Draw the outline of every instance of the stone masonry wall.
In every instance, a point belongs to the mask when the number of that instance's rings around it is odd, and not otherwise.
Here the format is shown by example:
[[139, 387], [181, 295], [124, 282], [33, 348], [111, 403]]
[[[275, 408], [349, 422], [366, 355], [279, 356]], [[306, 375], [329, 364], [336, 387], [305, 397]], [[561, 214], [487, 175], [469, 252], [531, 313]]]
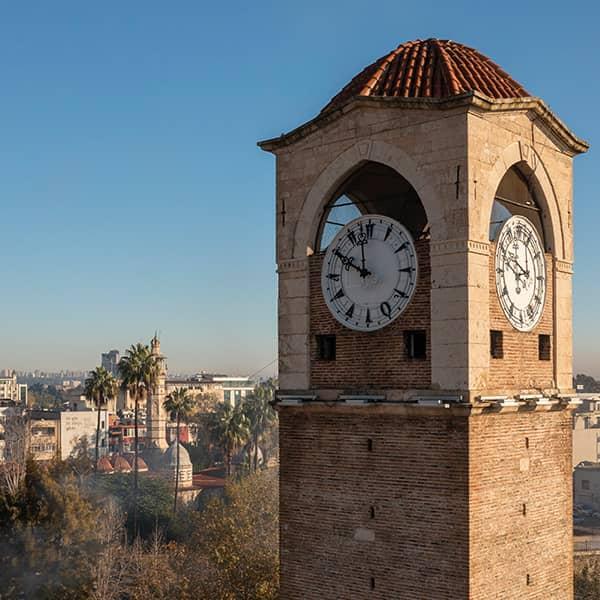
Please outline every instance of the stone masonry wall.
[[[504, 313], [497, 295], [496, 286], [495, 261], [496, 243], [491, 243], [490, 248], [490, 270], [489, 293], [490, 329], [503, 331], [503, 358], [490, 358], [488, 389], [490, 393], [518, 393], [523, 390], [550, 389], [555, 387], [554, 376], [554, 346], [555, 340], [553, 334], [553, 263], [551, 254], [546, 254], [547, 287], [544, 312], [537, 326], [531, 332], [519, 332], [511, 326]], [[539, 360], [538, 347], [538, 337], [541, 334], [551, 335], [551, 361]]]
[[307, 410], [283, 409], [279, 412], [280, 436], [281, 598], [287, 600], [414, 600], [418, 599], [455, 600], [468, 597], [467, 422], [466, 418], [409, 417], [378, 413], [368, 408], [358, 408], [351, 414], [336, 410], [318, 414]]
[[572, 567], [571, 442], [571, 413], [567, 410], [560, 411], [486, 415], [471, 418], [469, 430], [470, 532], [471, 600], [498, 598], [509, 600], [567, 600], [573, 597]]
[[[431, 383], [430, 280], [429, 241], [422, 240], [415, 243], [419, 264], [417, 286], [413, 297], [403, 314], [385, 328], [372, 332], [359, 332], [346, 328], [335, 319], [325, 303], [321, 289], [321, 270], [324, 254], [315, 255], [309, 258], [310, 280], [310, 340], [311, 388], [316, 389], [390, 389], [428, 389]], [[408, 330], [425, 330], [427, 338], [427, 357], [423, 359], [411, 359], [406, 356], [404, 334]], [[316, 334], [336, 334], [336, 361], [325, 361], [317, 358]]]

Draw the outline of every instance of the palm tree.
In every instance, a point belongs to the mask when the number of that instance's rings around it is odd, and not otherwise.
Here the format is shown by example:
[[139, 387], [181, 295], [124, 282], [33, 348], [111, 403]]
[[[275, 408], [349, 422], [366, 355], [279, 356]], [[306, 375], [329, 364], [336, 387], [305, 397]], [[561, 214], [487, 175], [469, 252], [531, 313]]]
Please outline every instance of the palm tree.
[[244, 412], [248, 420], [254, 453], [253, 462], [253, 469], [255, 473], [258, 468], [258, 444], [261, 437], [266, 430], [272, 425], [275, 420], [275, 413], [270, 404], [273, 398], [273, 393], [274, 389], [270, 382], [256, 386], [254, 392], [246, 400], [244, 404]]
[[248, 419], [241, 408], [232, 406], [228, 403], [223, 402], [218, 404], [216, 410], [211, 416], [210, 429], [213, 439], [223, 450], [225, 458], [227, 477], [231, 476], [231, 464], [233, 451], [247, 441], [250, 433]]
[[95, 459], [94, 466], [96, 473], [98, 468], [99, 454], [100, 418], [100, 412], [102, 405], [106, 404], [106, 401], [114, 397], [117, 392], [117, 383], [114, 377], [103, 367], [96, 367], [85, 381], [85, 396], [95, 403], [97, 411], [97, 421], [95, 447]]
[[156, 384], [160, 367], [155, 355], [151, 353], [149, 346], [138, 343], [133, 345], [126, 351], [126, 355], [121, 358], [118, 367], [122, 382], [121, 386], [130, 393], [134, 400], [134, 491], [137, 495], [138, 485], [138, 457], [139, 451], [138, 444], [139, 440], [138, 417], [140, 400], [144, 398]]
[[175, 476], [174, 513], [177, 508], [177, 503], [179, 483], [180, 453], [179, 439], [180, 437], [180, 418], [186, 419], [193, 407], [193, 399], [189, 394], [187, 388], [175, 388], [167, 397], [163, 403], [163, 408], [172, 415], [175, 414], [176, 418], [176, 472]]

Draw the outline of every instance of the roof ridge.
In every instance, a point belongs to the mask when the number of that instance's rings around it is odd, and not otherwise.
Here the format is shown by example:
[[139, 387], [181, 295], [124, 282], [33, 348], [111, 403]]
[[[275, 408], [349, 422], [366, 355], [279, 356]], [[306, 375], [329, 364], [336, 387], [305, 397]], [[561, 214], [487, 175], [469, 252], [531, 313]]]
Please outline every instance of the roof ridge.
[[413, 44], [416, 42], [407, 42], [402, 44], [401, 44], [394, 50], [389, 53], [381, 62], [380, 66], [369, 80], [363, 87], [358, 95], [367, 96], [379, 81], [381, 77], [391, 63], [405, 48], [405, 47]]

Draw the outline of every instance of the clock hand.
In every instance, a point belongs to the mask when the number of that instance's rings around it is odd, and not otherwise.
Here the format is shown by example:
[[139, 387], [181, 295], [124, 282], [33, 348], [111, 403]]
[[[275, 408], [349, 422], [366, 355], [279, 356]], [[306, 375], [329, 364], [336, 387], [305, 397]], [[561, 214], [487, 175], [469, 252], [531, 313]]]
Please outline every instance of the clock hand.
[[361, 278], [365, 277], [367, 272], [366, 269], [366, 264], [365, 253], [364, 248], [366, 241], [362, 243], [360, 243], [361, 249], [361, 254], [362, 258], [361, 259], [362, 265]]
[[347, 271], [351, 268], [356, 269], [361, 274], [361, 278], [372, 274], [366, 269], [362, 269], [353, 263], [353, 257], [348, 257], [344, 255], [336, 249], [334, 253], [341, 261]]

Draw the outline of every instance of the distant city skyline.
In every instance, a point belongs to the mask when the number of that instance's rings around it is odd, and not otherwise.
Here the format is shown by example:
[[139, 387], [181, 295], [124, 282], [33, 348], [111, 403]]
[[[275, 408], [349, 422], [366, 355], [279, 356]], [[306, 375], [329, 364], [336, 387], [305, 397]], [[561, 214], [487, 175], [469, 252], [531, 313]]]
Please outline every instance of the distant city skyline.
[[600, 377], [600, 321], [596, 306], [600, 291], [596, 251], [600, 216], [597, 177], [600, 167], [595, 148], [600, 126], [593, 100], [600, 91], [600, 83], [594, 75], [600, 54], [599, 7], [549, 6], [541, 2], [478, 6], [475, 12], [470, 2], [405, 4], [383, 0], [377, 6], [377, 27], [365, 25], [365, 4], [356, 0], [325, 3], [308, 0], [300, 5], [267, 2], [206, 5], [184, 1], [174, 6], [132, 2], [111, 10], [105, 5], [83, 5], [62, 1], [34, 7], [17, 3], [1, 9], [0, 42], [3, 88], [0, 194], [4, 227], [0, 242], [4, 285], [0, 361], [4, 369], [58, 371], [62, 368], [86, 370], [100, 364], [101, 352], [149, 340], [158, 328], [171, 371], [192, 373], [201, 369], [249, 375], [276, 358], [276, 272], [274, 245], [274, 158], [257, 149], [256, 141], [276, 136], [312, 118], [360, 69], [405, 40], [431, 37], [450, 38], [479, 49], [517, 78], [532, 94], [543, 98], [574, 132], [591, 142], [591, 151], [577, 160], [575, 171], [574, 371]]

